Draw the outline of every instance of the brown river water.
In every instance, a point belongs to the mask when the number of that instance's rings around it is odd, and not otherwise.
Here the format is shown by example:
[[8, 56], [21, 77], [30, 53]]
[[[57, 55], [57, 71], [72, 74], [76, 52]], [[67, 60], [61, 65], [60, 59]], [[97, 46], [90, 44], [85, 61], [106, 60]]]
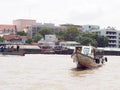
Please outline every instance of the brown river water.
[[76, 65], [71, 58], [70, 55], [44, 55], [36, 54], [36, 55], [16, 56], [0, 56], [0, 90], [120, 90], [120, 56], [107, 56], [108, 60], [108, 62], [106, 63], [101, 67], [95, 69], [83, 70], [78, 70], [76, 69]]

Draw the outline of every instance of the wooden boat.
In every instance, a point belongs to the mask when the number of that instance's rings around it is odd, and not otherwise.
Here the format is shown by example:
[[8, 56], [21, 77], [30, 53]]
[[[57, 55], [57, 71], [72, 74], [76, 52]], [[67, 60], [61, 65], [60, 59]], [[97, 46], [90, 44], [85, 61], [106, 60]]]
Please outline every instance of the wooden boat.
[[24, 51], [26, 55], [27, 54], [41, 54], [40, 47], [37, 45], [18, 45], [20, 46], [20, 50]]
[[39, 46], [40, 48], [41, 55], [42, 54], [72, 54], [74, 50], [72, 49], [71, 49], [64, 47], [56, 45], [54, 46], [48, 46], [43, 45]]
[[14, 55], [25, 56], [25, 52], [23, 51], [14, 51], [10, 52], [3, 52], [0, 54], [5, 55]]
[[[5, 44], [1, 44], [0, 47], [0, 54], [3, 55], [16, 55], [25, 56], [25, 51], [24, 50], [20, 50], [19, 47], [19, 45], [15, 45]], [[16, 46], [16, 48], [13, 47]]]
[[58, 46], [56, 45], [53, 49], [56, 55], [57, 54], [72, 54], [74, 50], [75, 49], [71, 49], [66, 47]]
[[102, 49], [98, 49], [94, 47], [90, 46], [78, 46], [80, 47], [76, 47], [74, 53], [70, 56], [72, 57], [74, 62], [77, 62], [77, 68], [94, 68], [102, 66], [105, 61], [107, 61], [107, 59], [108, 58], [104, 57], [104, 53]]
[[55, 53], [52, 47], [50, 46], [40, 46], [39, 45], [41, 54], [54, 54]]

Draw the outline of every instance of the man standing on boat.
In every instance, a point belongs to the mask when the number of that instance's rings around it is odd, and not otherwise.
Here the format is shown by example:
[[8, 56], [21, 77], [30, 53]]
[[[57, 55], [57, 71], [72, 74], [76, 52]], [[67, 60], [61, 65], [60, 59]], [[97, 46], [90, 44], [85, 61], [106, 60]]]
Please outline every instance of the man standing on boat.
[[20, 47], [19, 46], [18, 44], [17, 46], [17, 52], [18, 52]]
[[78, 47], [76, 50], [77, 53], [81, 53], [81, 48]]

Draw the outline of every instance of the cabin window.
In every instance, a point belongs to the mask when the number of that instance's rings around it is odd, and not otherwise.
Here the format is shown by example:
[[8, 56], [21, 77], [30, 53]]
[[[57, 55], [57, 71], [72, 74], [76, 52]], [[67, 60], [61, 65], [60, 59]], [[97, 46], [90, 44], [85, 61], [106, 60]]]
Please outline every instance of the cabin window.
[[83, 52], [86, 56], [87, 55], [89, 54], [89, 50], [91, 49], [87, 48], [84, 48]]

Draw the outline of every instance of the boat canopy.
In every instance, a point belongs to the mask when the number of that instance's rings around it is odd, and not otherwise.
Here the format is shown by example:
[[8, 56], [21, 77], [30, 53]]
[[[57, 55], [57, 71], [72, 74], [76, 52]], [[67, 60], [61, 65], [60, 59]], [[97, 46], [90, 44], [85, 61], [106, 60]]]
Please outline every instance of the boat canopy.
[[97, 54], [97, 56], [100, 55], [104, 55], [104, 50], [103, 49], [99, 49], [92, 46], [78, 46], [75, 48], [75, 52], [80, 52], [80, 53], [91, 57], [95, 57]]

